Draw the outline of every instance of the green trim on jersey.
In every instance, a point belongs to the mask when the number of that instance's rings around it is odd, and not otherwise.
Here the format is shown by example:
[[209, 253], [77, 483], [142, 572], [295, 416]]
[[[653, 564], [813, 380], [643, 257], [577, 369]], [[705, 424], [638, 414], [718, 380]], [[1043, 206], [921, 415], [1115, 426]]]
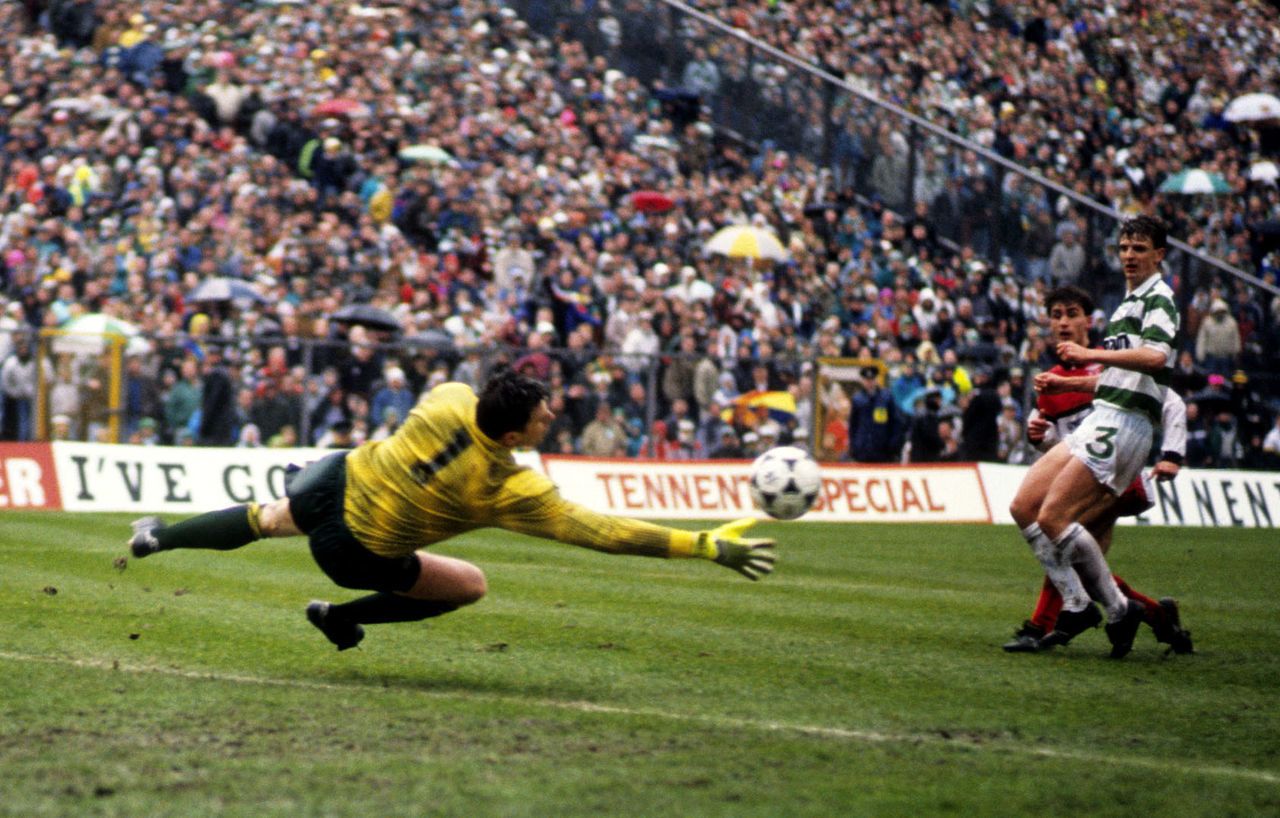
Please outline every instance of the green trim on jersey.
[[1095, 395], [1095, 402], [1109, 405], [1119, 409], [1131, 411], [1139, 411], [1155, 419], [1157, 425], [1161, 419], [1163, 404], [1144, 393], [1118, 387], [1098, 385]]
[[1104, 346], [1109, 349], [1129, 349], [1150, 348], [1162, 352], [1166, 357], [1165, 365], [1156, 373], [1148, 373], [1108, 366], [1099, 377], [1095, 400], [1119, 409], [1146, 414], [1157, 427], [1161, 422], [1164, 396], [1171, 379], [1174, 361], [1173, 348], [1180, 323], [1171, 290], [1158, 275], [1154, 275], [1125, 296], [1106, 325]]

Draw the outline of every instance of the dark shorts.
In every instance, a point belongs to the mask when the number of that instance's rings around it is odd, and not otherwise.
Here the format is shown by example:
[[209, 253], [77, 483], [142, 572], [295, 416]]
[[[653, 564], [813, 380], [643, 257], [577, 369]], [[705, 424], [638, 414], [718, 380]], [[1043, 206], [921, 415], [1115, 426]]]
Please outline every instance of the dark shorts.
[[343, 506], [346, 481], [345, 450], [324, 457], [295, 473], [287, 482], [286, 491], [292, 516], [299, 529], [308, 535], [312, 556], [321, 569], [338, 585], [347, 588], [390, 592], [410, 590], [419, 578], [420, 565], [415, 554], [390, 559], [373, 553], [359, 542], [343, 520]]

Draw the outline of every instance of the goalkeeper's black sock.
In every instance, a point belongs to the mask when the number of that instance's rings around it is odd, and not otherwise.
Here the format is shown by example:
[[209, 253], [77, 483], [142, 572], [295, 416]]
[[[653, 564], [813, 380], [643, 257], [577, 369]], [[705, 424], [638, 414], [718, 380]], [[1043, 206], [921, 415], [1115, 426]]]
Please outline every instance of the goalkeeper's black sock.
[[370, 624], [417, 621], [445, 614], [455, 610], [459, 607], [456, 603], [418, 599], [394, 593], [379, 592], [341, 604], [331, 606], [328, 615], [353, 623]]
[[156, 530], [154, 534], [162, 550], [181, 548], [231, 550], [241, 547], [261, 538], [258, 503], [251, 503], [202, 514]]

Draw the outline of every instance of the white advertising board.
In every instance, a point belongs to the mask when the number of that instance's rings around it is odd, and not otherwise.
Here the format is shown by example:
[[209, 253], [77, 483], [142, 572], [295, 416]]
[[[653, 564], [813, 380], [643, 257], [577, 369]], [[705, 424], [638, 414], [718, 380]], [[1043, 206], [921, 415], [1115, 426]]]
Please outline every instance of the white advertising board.
[[[1269, 472], [1224, 470], [1183, 469], [1173, 481], [1156, 483], [1157, 494], [1155, 506], [1142, 516], [1122, 518], [1119, 524], [1206, 527], [1249, 527], [1274, 528], [1280, 525], [1280, 474]], [[1008, 508], [1028, 467], [984, 463], [977, 465], [991, 505], [993, 523], [1013, 523]]]
[[[654, 461], [547, 456], [542, 459], [547, 473], [565, 497], [597, 511], [640, 518], [669, 519], [715, 519], [758, 514], [749, 495], [750, 461]], [[847, 521], [990, 522], [990, 514], [976, 468], [970, 465], [917, 467], [826, 464], [822, 467], [823, 487], [817, 504], [803, 519], [807, 521]]]
[[[334, 450], [312, 448], [279, 449], [257, 448], [209, 448], [112, 445], [56, 441], [51, 446], [63, 510], [80, 511], [160, 512], [178, 514], [198, 513], [248, 502], [265, 503], [283, 496], [288, 465], [304, 466]], [[541, 469], [537, 452], [517, 452], [517, 461]]]

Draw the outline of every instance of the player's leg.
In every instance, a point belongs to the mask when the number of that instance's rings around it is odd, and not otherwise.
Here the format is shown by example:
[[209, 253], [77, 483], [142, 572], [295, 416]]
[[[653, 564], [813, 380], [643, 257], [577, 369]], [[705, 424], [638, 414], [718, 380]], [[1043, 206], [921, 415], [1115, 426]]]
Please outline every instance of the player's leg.
[[1070, 566], [1062, 567], [1052, 560], [1052, 542], [1045, 536], [1036, 520], [1049, 488], [1071, 453], [1060, 443], [1034, 463], [1026, 474], [1010, 507], [1011, 515], [1019, 527], [1021, 533], [1045, 571], [1046, 578], [1031, 617], [1014, 633], [1013, 639], [1003, 645], [1003, 649], [1009, 652], [1033, 652], [1053, 646], [1041, 642], [1052, 631], [1063, 604], [1063, 588], [1072, 598], [1076, 609], [1088, 606], [1088, 596], [1076, 573]]
[[1014, 632], [1013, 638], [1001, 647], [1007, 652], [1036, 652], [1052, 646], [1041, 643], [1044, 637], [1053, 631], [1062, 605], [1062, 597], [1051, 580], [1045, 576], [1034, 608], [1030, 618], [1024, 621], [1020, 628]]
[[1069, 610], [1079, 610], [1088, 605], [1088, 596], [1078, 576], [1069, 563], [1057, 559], [1052, 540], [1039, 519], [1053, 488], [1069, 462], [1073, 459], [1066, 447], [1060, 444], [1033, 465], [1021, 485], [1010, 507], [1011, 514], [1044, 570], [1063, 597]]
[[1045, 497], [1054, 478], [1070, 455], [1069, 451], [1063, 444], [1058, 444], [1032, 465], [1024, 476], [1009, 510], [1016, 524], [1023, 529], [1035, 523]]
[[300, 497], [303, 504], [301, 512], [305, 515], [326, 504], [332, 505], [331, 497], [339, 490], [342, 483], [342, 453], [325, 457], [294, 473], [286, 488], [287, 497], [264, 504], [248, 503], [198, 515], [170, 526], [156, 516], [144, 517], [132, 523], [133, 535], [128, 545], [133, 555], [140, 558], [165, 550], [184, 548], [224, 550], [233, 550], [262, 538], [296, 536], [303, 533], [294, 518], [293, 498]]
[[479, 601], [487, 591], [486, 577], [477, 566], [460, 559], [420, 552], [413, 556], [418, 565], [417, 578], [407, 590], [393, 590], [381, 591], [338, 605], [330, 605], [329, 614], [356, 624], [375, 624], [397, 622], [418, 621], [452, 612], [460, 607]]
[[[1101, 508], [1109, 495], [1119, 495], [1142, 470], [1142, 463], [1151, 445], [1151, 423], [1143, 416], [1101, 408], [1095, 411], [1065, 441], [1073, 457], [1056, 478], [1041, 507], [1038, 521], [1045, 533], [1053, 539], [1056, 559], [1074, 565], [1090, 595], [1106, 609], [1107, 638], [1111, 640], [1111, 658], [1120, 658], [1129, 653], [1143, 617], [1142, 605], [1129, 603], [1117, 586], [1096, 539], [1079, 521], [1088, 517], [1089, 509]], [[1060, 619], [1059, 630], [1065, 630]]]
[[420, 552], [398, 557], [384, 557], [373, 553], [360, 544], [341, 519], [329, 519], [310, 532], [309, 539], [313, 557], [324, 572], [340, 586], [374, 592], [340, 604], [314, 600], [307, 607], [307, 618], [341, 650], [356, 646], [364, 636], [363, 625], [418, 621], [446, 614], [482, 598], [487, 590], [485, 578], [479, 568], [463, 560]]
[[[1037, 519], [1042, 531], [1054, 543], [1053, 558], [1063, 565], [1073, 565], [1093, 597], [1107, 608], [1109, 618], [1114, 619], [1124, 615], [1125, 601], [1112, 580], [1100, 547], [1091, 533], [1079, 522], [1094, 508], [1110, 502], [1110, 489], [1096, 479], [1093, 472], [1076, 457], [1067, 460], [1049, 488]], [[1068, 599], [1067, 609], [1075, 609]]]
[[1048, 570], [1070, 568], [1088, 592], [1083, 598], [1063, 592], [1064, 604], [1054, 629], [1043, 641], [1046, 647], [1065, 644], [1077, 635], [1100, 624], [1103, 618], [1089, 599], [1101, 601], [1110, 611], [1118, 608], [1122, 617], [1126, 603], [1112, 582], [1110, 589], [1099, 577], [1098, 563], [1102, 563], [1105, 580], [1110, 580], [1100, 548], [1090, 533], [1077, 521], [1083, 518], [1093, 509], [1109, 503], [1109, 491], [1078, 458], [1072, 455], [1065, 459], [1048, 490], [1037, 520], [1044, 535], [1050, 542], [1050, 549], [1039, 553]]
[[199, 549], [232, 550], [268, 536], [288, 536], [267, 533], [262, 524], [263, 515], [269, 507], [284, 503], [287, 515], [287, 501], [281, 500], [264, 506], [254, 503], [244, 504], [198, 515], [169, 526], [158, 516], [149, 516], [133, 521], [129, 547], [133, 557], [142, 558], [160, 551], [183, 548]]
[[[1142, 603], [1144, 607], [1144, 621], [1151, 627], [1157, 641], [1169, 645], [1173, 652], [1181, 654], [1192, 653], [1193, 647], [1190, 632], [1181, 627], [1179, 606], [1177, 600], [1167, 596], [1158, 600], [1142, 593], [1127, 583], [1122, 577], [1113, 573], [1113, 578], [1122, 594], [1129, 599]], [[1111, 507], [1102, 511], [1096, 520], [1087, 524], [1103, 551], [1107, 553], [1116, 522], [1120, 517], [1141, 515], [1154, 506], [1154, 489], [1148, 476], [1144, 475], [1135, 479]]]

